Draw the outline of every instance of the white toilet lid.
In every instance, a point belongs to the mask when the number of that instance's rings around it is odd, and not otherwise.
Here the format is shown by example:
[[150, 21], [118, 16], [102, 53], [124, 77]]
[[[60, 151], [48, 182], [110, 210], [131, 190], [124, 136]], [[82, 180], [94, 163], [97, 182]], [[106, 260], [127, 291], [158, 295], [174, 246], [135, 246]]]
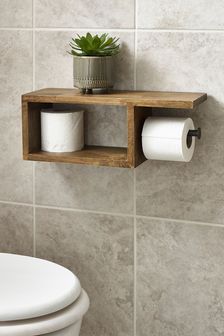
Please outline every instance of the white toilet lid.
[[79, 296], [81, 292], [81, 287], [78, 278], [69, 270], [57, 264], [44, 260], [36, 258], [10, 254], [0, 253], [0, 321], [9, 321], [33, 318], [56, 312], [66, 307], [75, 301]]

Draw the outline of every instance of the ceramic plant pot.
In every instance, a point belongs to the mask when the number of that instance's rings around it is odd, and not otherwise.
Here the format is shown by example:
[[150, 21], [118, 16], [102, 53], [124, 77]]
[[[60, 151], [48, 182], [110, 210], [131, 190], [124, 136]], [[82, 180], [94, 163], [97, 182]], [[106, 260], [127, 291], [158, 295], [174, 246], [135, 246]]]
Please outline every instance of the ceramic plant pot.
[[92, 93], [94, 90], [99, 91], [106, 91], [113, 87], [113, 77], [112, 73], [114, 56], [103, 56], [99, 57], [95, 56], [73, 56], [73, 69], [74, 87], [79, 88], [82, 93]]

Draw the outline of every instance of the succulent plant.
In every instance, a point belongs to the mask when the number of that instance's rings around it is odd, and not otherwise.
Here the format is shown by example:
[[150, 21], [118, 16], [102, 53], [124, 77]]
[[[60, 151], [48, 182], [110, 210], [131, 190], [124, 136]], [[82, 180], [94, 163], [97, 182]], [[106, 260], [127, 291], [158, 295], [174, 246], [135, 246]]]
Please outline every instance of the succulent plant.
[[96, 35], [92, 36], [89, 32], [85, 36], [81, 36], [77, 34], [77, 38], [72, 38], [72, 40], [69, 44], [71, 48], [70, 54], [74, 56], [109, 56], [116, 55], [120, 50], [120, 45], [116, 42], [118, 42], [119, 38], [114, 37], [110, 37], [105, 33], [100, 36]]

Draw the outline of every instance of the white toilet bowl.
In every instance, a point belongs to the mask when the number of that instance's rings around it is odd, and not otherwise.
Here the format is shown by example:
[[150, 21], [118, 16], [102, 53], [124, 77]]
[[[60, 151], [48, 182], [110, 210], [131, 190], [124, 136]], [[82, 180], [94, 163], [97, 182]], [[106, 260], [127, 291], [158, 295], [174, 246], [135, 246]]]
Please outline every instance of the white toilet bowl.
[[78, 336], [80, 331], [83, 316], [87, 311], [89, 307], [89, 299], [87, 294], [81, 287], [80, 283], [77, 277], [67, 269], [54, 263], [41, 259], [24, 256], [10, 254], [0, 253], [0, 336], [37, 336], [41, 335], [58, 336]]

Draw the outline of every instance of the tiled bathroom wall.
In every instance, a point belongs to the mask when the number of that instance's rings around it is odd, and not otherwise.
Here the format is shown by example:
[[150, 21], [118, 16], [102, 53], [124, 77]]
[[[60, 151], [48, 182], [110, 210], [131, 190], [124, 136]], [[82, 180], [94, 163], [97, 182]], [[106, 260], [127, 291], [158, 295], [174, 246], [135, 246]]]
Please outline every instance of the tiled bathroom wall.
[[[223, 80], [224, 58], [224, 8], [222, 0], [181, 1], [141, 0], [0, 0], [0, 135], [0, 251], [32, 255], [52, 260], [68, 267], [76, 273], [90, 296], [91, 307], [83, 323], [82, 336], [218, 336], [224, 334], [224, 174], [224, 89]], [[72, 87], [72, 59], [66, 52], [70, 38], [76, 33], [88, 32], [106, 32], [121, 37], [122, 51], [117, 60], [116, 88], [154, 90], [199, 91], [209, 93], [208, 101], [202, 105], [198, 111], [154, 111], [155, 114], [190, 115], [202, 130], [202, 138], [197, 144], [193, 160], [189, 163], [147, 161], [134, 170], [126, 169], [50, 163], [33, 163], [22, 160], [20, 95], [38, 88], [49, 87]], [[125, 127], [124, 115], [120, 110], [106, 108], [99, 111], [91, 107], [88, 116], [91, 120], [90, 139], [124, 143], [125, 137], [121, 129]]]

